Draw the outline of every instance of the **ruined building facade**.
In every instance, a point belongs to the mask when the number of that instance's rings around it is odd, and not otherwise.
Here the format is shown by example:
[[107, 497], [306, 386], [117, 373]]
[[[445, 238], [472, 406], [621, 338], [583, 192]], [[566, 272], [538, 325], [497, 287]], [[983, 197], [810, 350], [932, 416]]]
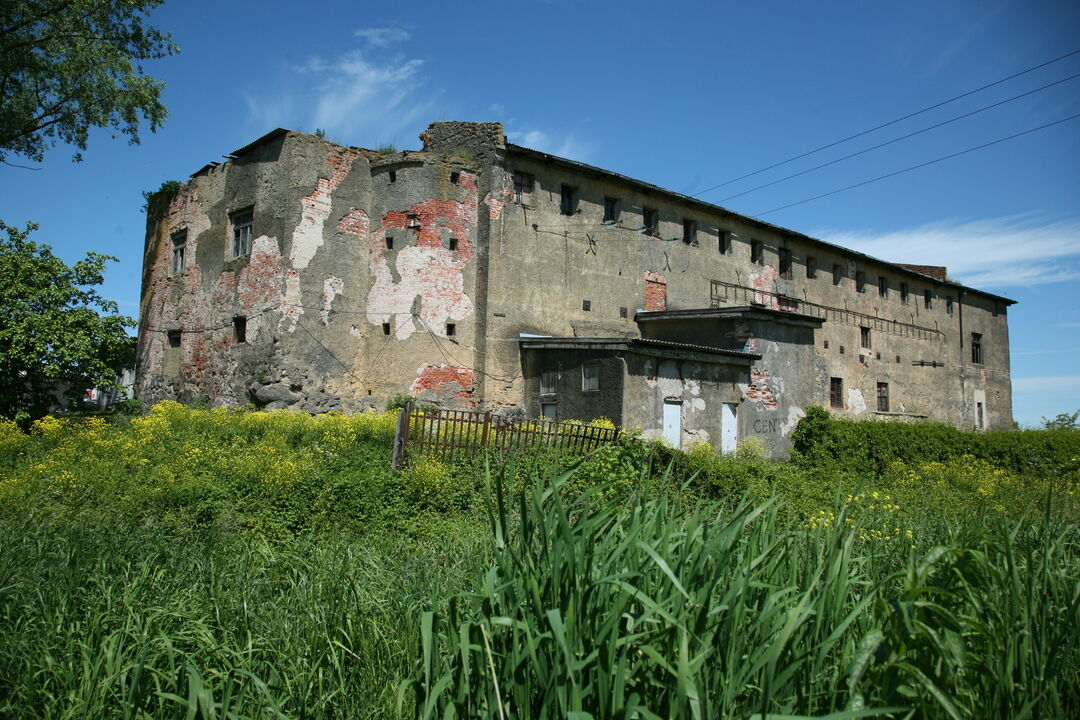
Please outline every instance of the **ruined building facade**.
[[311, 135], [279, 129], [199, 171], [173, 195], [158, 197], [148, 208], [136, 388], [142, 400], [209, 398], [213, 403], [320, 411], [376, 408], [401, 392], [449, 406], [483, 407], [522, 415], [588, 419], [602, 415], [681, 445], [698, 438], [728, 447], [736, 438], [757, 435], [778, 453], [806, 406], [821, 405], [848, 416], [939, 420], [967, 428], [1001, 428], [1012, 424], [1006, 298], [951, 283], [940, 268], [891, 264], [601, 169], [509, 144], [495, 123], [435, 123], [421, 135], [423, 150], [390, 153], [337, 145]]

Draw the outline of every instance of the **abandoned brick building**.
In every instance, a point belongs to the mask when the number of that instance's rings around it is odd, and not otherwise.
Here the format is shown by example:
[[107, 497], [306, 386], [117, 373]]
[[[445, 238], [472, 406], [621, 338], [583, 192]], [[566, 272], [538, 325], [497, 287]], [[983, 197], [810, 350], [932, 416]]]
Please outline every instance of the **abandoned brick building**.
[[160, 195], [149, 207], [143, 276], [137, 390], [142, 400], [210, 398], [213, 403], [320, 411], [378, 407], [401, 392], [446, 405], [482, 407], [531, 416], [589, 419], [602, 416], [681, 445], [698, 438], [729, 449], [740, 436], [759, 436], [778, 454], [805, 407], [819, 404], [851, 417], [928, 418], [968, 428], [1003, 428], [1012, 424], [1007, 308], [1014, 301], [948, 281], [944, 268], [892, 264], [605, 170], [507, 143], [499, 123], [432, 123], [418, 151], [385, 152], [336, 145], [318, 137], [279, 129], [201, 169], [173, 195]]

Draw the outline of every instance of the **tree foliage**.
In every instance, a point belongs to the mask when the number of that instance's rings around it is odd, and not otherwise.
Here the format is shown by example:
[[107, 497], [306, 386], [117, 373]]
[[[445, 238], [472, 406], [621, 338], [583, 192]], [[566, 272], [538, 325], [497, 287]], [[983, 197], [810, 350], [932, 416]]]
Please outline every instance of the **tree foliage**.
[[164, 83], [144, 74], [141, 62], [178, 52], [169, 35], [146, 24], [146, 13], [163, 0], [3, 0], [0, 4], [0, 162], [12, 153], [40, 162], [46, 150], [60, 140], [85, 150], [90, 128], [108, 127], [116, 134], [128, 135], [133, 144], [139, 141], [139, 125], [146, 120], [152, 132], [163, 123], [168, 111], [159, 99]]
[[36, 226], [29, 223], [24, 231], [0, 223], [0, 258], [0, 413], [10, 418], [42, 416], [55, 401], [57, 390], [66, 386], [69, 397], [79, 397], [85, 388], [115, 386], [116, 374], [133, 358], [133, 341], [124, 330], [135, 325], [133, 318], [119, 315], [116, 303], [102, 298], [93, 287], [102, 283], [105, 264], [117, 258], [91, 252], [70, 267], [54, 255], [49, 246], [36, 244], [26, 238]]

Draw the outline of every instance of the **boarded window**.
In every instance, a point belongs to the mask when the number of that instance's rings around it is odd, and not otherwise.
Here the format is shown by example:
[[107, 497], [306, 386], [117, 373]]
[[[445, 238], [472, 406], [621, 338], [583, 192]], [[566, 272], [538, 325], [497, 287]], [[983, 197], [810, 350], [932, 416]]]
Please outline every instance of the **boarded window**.
[[884, 382], [877, 382], [877, 408], [879, 412], [889, 412], [889, 390], [888, 383]]
[[982, 341], [982, 335], [979, 333], [971, 333], [971, 360], [973, 364], [983, 364]]
[[577, 188], [564, 184], [561, 187], [561, 197], [560, 210], [561, 214], [568, 216], [574, 215], [577, 210]]
[[556, 394], [558, 375], [558, 371], [553, 369], [542, 371], [540, 381], [540, 394], [545, 395], [552, 395]]
[[841, 409], [844, 407], [843, 396], [843, 380], [840, 378], [831, 377], [830, 380], [830, 403], [831, 407]]
[[248, 209], [233, 213], [230, 217], [233, 230], [233, 243], [232, 248], [234, 257], [239, 257], [247, 255], [251, 252], [253, 220], [253, 209]]
[[659, 223], [658, 210], [647, 207], [643, 209], [643, 230], [647, 235], [657, 236], [659, 233]]
[[604, 197], [604, 210], [603, 221], [604, 223], [613, 224], [619, 221], [619, 199], [612, 197]]
[[860, 328], [860, 342], [862, 348], [870, 349], [872, 347], [871, 340], [871, 329], [864, 326]]
[[787, 280], [792, 279], [792, 253], [790, 249], [784, 248], [779, 249], [779, 273], [781, 278]]
[[582, 391], [596, 391], [600, 389], [600, 363], [588, 363], [582, 366]]
[[533, 176], [529, 174], [521, 172], [515, 172], [512, 176], [514, 192], [513, 198], [515, 203], [522, 203], [524, 200], [524, 196], [532, 193], [534, 184]]
[[175, 232], [171, 235], [172, 245], [172, 273], [175, 275], [182, 274], [186, 268], [186, 252], [187, 230], [183, 229]]

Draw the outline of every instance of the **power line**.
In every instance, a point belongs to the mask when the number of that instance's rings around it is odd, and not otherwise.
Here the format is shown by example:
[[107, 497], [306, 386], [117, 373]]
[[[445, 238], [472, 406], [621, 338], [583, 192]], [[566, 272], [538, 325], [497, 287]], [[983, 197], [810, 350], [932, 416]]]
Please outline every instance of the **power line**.
[[935, 124], [907, 134], [810, 168], [716, 201], [722, 203], [812, 172], [915, 136], [1002, 105], [1080, 77], [1080, 72], [1063, 79], [1026, 92]]
[[1075, 119], [1080, 117], [1080, 113], [998, 139], [970, 148], [909, 167], [815, 196], [750, 216], [756, 219], [768, 214], [843, 192], [924, 167], [982, 149], [1044, 129], [1056, 125]]
[[1064, 55], [974, 89], [914, 112], [811, 150], [700, 191], [689, 196], [697, 197], [711, 191], [775, 168], [884, 128], [930, 111], [1034, 71], [1080, 53], [1080, 48]]

